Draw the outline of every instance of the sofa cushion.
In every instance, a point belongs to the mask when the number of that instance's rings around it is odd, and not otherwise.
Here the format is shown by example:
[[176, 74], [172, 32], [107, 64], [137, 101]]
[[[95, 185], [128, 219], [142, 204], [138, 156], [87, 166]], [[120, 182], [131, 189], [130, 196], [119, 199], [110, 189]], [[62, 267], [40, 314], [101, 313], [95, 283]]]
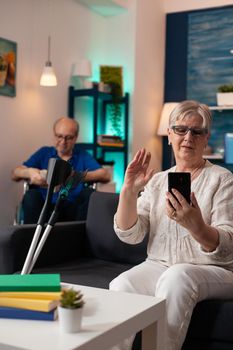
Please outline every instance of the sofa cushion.
[[[39, 267], [53, 265], [59, 262], [64, 262], [75, 259], [79, 256], [83, 256], [84, 252], [83, 248], [85, 240], [85, 222], [65, 222], [63, 223], [57, 223], [51, 231], [45, 243], [37, 261], [35, 267]], [[11, 228], [12, 233], [11, 238], [13, 272], [21, 270], [22, 268], [35, 232], [36, 225], [28, 224], [15, 226]]]
[[132, 265], [107, 261], [98, 259], [91, 258], [81, 258], [81, 259], [71, 262], [60, 264], [55, 265], [51, 267], [41, 269], [37, 269], [33, 270], [33, 273], [61, 273], [61, 281], [63, 282], [95, 287], [108, 289], [110, 281], [116, 277], [121, 273], [133, 267]]
[[[217, 341], [209, 340], [206, 338], [205, 340], [201, 339], [191, 339], [186, 342], [182, 348], [182, 350], [232, 350], [233, 348], [233, 347], [232, 343], [226, 343], [221, 341]], [[140, 350], [140, 348], [135, 349], [138, 350]]]
[[[195, 344], [203, 343], [203, 350], [212, 349], [216, 348], [217, 349], [228, 349], [227, 343], [231, 343], [233, 349], [233, 337], [232, 326], [232, 322], [226, 320], [233, 320], [233, 300], [204, 300], [206, 301], [199, 302], [196, 306], [193, 313], [185, 342], [182, 350], [190, 350], [195, 348], [190, 345]], [[220, 347], [218, 348], [216, 344], [222, 344], [226, 343], [226, 347]]]
[[104, 260], [112, 261], [121, 263], [136, 264], [140, 263], [145, 260], [148, 238], [146, 237], [142, 243], [134, 245], [130, 245], [123, 242], [116, 235], [113, 228], [113, 216], [117, 209], [119, 194], [98, 192], [94, 192], [91, 196], [89, 204], [86, 226], [86, 230], [89, 250], [90, 254], [95, 257]]

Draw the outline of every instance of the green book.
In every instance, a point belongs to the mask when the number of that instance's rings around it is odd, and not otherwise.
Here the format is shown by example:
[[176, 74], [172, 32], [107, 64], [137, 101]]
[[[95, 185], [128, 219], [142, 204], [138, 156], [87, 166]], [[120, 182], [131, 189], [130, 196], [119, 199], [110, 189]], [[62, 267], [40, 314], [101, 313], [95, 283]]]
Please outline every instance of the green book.
[[15, 274], [10, 275], [0, 275], [0, 291], [56, 291], [61, 291], [60, 280], [60, 274], [27, 274], [23, 275]]

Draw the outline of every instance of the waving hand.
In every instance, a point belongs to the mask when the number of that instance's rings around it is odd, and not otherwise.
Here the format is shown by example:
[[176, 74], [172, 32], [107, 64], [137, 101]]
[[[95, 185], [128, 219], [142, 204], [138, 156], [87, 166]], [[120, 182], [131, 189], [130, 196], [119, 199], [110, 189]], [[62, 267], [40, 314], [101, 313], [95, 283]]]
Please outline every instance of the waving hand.
[[155, 170], [149, 169], [149, 165], [151, 157], [151, 154], [144, 149], [140, 149], [136, 154], [133, 159], [129, 164], [126, 170], [125, 175], [124, 184], [124, 188], [132, 192], [133, 193], [139, 193], [144, 187], [148, 182], [153, 175]]

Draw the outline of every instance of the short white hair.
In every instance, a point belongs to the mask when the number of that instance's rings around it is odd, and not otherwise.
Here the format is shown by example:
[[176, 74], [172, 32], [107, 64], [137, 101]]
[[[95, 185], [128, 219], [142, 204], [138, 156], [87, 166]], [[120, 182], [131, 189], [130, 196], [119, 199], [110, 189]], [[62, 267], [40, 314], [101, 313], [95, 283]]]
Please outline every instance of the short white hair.
[[196, 115], [201, 117], [203, 121], [203, 125], [201, 125], [209, 131], [207, 132], [210, 132], [212, 121], [212, 115], [210, 110], [208, 106], [206, 105], [193, 100], [187, 100], [180, 102], [174, 109], [171, 113], [169, 119], [169, 125], [170, 129], [175, 124], [177, 120], [182, 120]]

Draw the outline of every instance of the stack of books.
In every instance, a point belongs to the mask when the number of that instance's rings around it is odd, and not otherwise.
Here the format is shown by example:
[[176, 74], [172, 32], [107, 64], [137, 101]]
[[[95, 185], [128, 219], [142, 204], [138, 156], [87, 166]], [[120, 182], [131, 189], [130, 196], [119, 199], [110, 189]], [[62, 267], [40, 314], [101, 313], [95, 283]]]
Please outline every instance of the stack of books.
[[0, 318], [28, 319], [33, 320], [47, 320], [51, 321], [57, 319], [57, 308], [59, 301], [61, 292], [60, 279], [60, 274], [32, 274], [30, 275], [0, 275]]
[[101, 146], [119, 147], [123, 147], [124, 146], [124, 142], [122, 141], [121, 137], [117, 136], [104, 134], [100, 134], [99, 136], [98, 134], [98, 144]]

